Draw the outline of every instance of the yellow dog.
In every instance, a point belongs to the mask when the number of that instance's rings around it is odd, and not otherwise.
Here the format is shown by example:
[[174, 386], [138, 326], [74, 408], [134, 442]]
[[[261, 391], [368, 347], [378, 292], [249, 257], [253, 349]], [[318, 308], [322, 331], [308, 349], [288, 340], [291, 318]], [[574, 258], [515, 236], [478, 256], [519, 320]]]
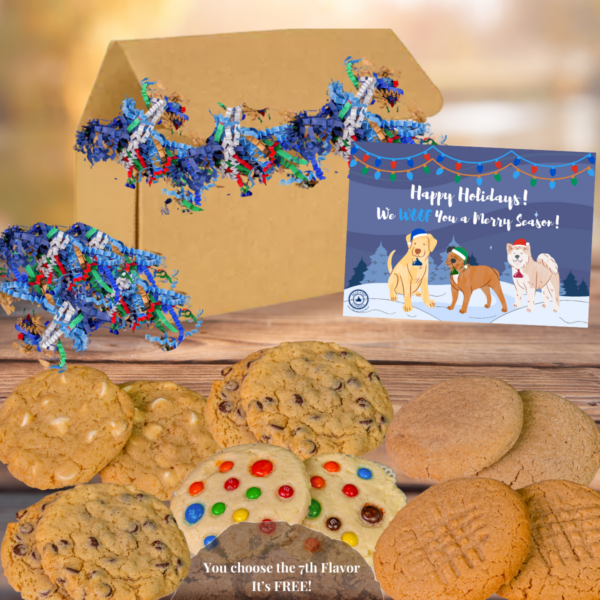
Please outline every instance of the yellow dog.
[[[417, 229], [407, 236], [408, 251], [392, 270], [392, 257], [395, 251], [391, 252], [388, 258], [388, 270], [390, 274], [388, 281], [391, 302], [395, 302], [398, 298], [398, 294], [402, 294], [404, 298], [403, 308], [406, 313], [413, 309], [411, 295], [422, 296], [424, 304], [432, 309], [436, 303], [429, 298], [428, 282], [429, 270], [429, 256], [437, 244], [437, 240], [430, 234], [421, 229]], [[417, 290], [422, 289], [422, 293]]]

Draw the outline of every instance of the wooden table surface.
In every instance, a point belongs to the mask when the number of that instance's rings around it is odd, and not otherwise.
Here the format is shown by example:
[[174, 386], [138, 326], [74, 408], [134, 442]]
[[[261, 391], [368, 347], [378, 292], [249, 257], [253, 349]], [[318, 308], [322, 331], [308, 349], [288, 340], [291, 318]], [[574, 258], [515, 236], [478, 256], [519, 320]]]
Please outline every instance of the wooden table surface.
[[[600, 268], [594, 268], [591, 279], [590, 325], [588, 329], [395, 321], [342, 317], [342, 294], [338, 294], [206, 318], [201, 328], [202, 333], [187, 340], [174, 352], [164, 353], [145, 341], [142, 333], [127, 333], [117, 337], [105, 332], [94, 333], [90, 349], [83, 355], [69, 354], [70, 364], [88, 364], [105, 371], [115, 383], [133, 379], [169, 379], [206, 395], [224, 365], [236, 362], [255, 350], [288, 341], [311, 340], [334, 341], [358, 352], [375, 364], [397, 410], [416, 394], [432, 384], [454, 377], [477, 374], [502, 378], [518, 389], [530, 388], [549, 391], [567, 397], [600, 423]], [[0, 318], [0, 404], [19, 382], [41, 369], [36, 356], [25, 357], [12, 347], [16, 338], [14, 317]], [[11, 476], [4, 465], [0, 466], [0, 532], [4, 531], [7, 522], [14, 519], [15, 511], [35, 502], [46, 493], [29, 488]], [[410, 499], [427, 487], [426, 483], [413, 481], [398, 472], [398, 482]], [[10, 589], [5, 579], [0, 575], [0, 600], [12, 600], [21, 597]], [[382, 446], [368, 457], [392, 465]], [[600, 491], [600, 476], [591, 485]]]

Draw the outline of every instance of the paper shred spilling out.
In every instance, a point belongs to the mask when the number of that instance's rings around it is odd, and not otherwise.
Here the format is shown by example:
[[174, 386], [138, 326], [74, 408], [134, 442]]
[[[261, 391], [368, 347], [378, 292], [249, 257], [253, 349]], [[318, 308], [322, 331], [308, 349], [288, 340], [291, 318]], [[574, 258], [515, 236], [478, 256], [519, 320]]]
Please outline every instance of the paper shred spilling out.
[[[221, 177], [237, 182], [242, 197], [252, 196], [252, 189], [257, 183], [266, 185], [276, 173], [283, 173], [282, 185], [296, 184], [309, 189], [326, 178], [320, 164], [330, 152], [349, 160], [353, 142], [380, 141], [391, 143], [427, 143], [429, 127], [422, 112], [415, 106], [408, 107], [415, 120], [386, 120], [368, 110], [369, 105], [377, 104], [390, 112], [401, 100], [404, 91], [398, 87], [398, 74], [385, 67], [377, 71], [367, 59], [358, 60], [348, 57], [345, 62], [346, 72], [356, 91], [347, 92], [339, 81], [332, 81], [328, 88], [328, 99], [322, 109], [295, 113], [284, 108], [276, 111], [287, 119], [284, 125], [263, 129], [240, 126], [243, 120], [263, 122], [263, 118], [270, 118], [269, 109], [253, 109], [244, 104], [234, 107], [219, 104], [225, 113], [214, 115], [215, 129], [205, 141], [185, 126], [189, 120], [179, 94], [168, 95], [162, 85], [144, 79], [141, 83], [145, 109], [140, 109], [131, 97], [123, 101], [120, 115], [108, 123], [93, 118], [77, 132], [75, 150], [85, 154], [92, 166], [101, 161], [113, 160], [124, 166], [128, 173], [127, 186], [133, 188], [142, 180], [151, 185], [160, 180], [167, 182], [173, 189], [162, 191], [167, 196], [163, 213], [168, 214], [168, 205], [174, 202], [184, 212], [201, 212], [201, 195], [214, 186]], [[176, 131], [185, 127], [194, 144], [177, 143], [166, 138], [164, 133]]]
[[[175, 290], [176, 280], [163, 269], [164, 257], [153, 253], [131, 248], [90, 226], [78, 222], [65, 231], [39, 222], [30, 228], [10, 226], [0, 236], [0, 303], [10, 315], [14, 299], [30, 301], [52, 315], [52, 320], [44, 323], [34, 314], [19, 319], [16, 326], [21, 350], [26, 352], [58, 353], [60, 368], [66, 365], [66, 354], [61, 338], [70, 339], [76, 352], [88, 349], [91, 334], [102, 326], [117, 334], [126, 329], [135, 330], [141, 326], [156, 327], [158, 335], [146, 335], [146, 339], [156, 343], [164, 350], [173, 350], [187, 337], [197, 332], [202, 320], [188, 308], [189, 297]], [[193, 322], [193, 329], [185, 331], [183, 321]]]

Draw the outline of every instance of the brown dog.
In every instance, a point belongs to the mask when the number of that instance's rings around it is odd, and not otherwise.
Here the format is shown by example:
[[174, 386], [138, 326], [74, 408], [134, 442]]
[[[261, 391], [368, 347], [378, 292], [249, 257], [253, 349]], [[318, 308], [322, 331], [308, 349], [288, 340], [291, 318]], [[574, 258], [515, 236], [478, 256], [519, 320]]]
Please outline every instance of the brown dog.
[[391, 252], [388, 258], [388, 268], [390, 275], [388, 282], [391, 302], [395, 302], [398, 298], [398, 294], [402, 294], [404, 301], [403, 310], [408, 313], [413, 309], [411, 295], [422, 296], [424, 304], [431, 308], [435, 306], [435, 302], [430, 299], [428, 287], [429, 265], [429, 256], [437, 244], [437, 240], [431, 235], [420, 229], [416, 229], [405, 237], [409, 249], [400, 261], [392, 268], [392, 259], [395, 249]]
[[490, 308], [492, 299], [491, 298], [490, 288], [494, 290], [502, 305], [502, 312], [508, 312], [507, 304], [502, 290], [498, 270], [484, 265], [469, 265], [468, 253], [462, 248], [449, 247], [445, 264], [451, 268], [450, 282], [452, 289], [452, 303], [447, 310], [453, 310], [458, 300], [459, 292], [463, 293], [463, 303], [459, 313], [466, 314], [473, 291], [480, 289], [484, 292], [487, 301], [484, 308]]

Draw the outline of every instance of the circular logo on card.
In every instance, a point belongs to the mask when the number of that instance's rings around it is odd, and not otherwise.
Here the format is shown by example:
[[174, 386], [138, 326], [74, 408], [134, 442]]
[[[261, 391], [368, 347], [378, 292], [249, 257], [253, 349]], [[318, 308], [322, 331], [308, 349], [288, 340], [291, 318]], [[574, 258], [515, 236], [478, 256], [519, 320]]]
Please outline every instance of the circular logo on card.
[[356, 311], [360, 311], [365, 309], [368, 305], [369, 301], [369, 297], [367, 293], [363, 290], [358, 290], [352, 291], [349, 297], [349, 303], [351, 308]]

